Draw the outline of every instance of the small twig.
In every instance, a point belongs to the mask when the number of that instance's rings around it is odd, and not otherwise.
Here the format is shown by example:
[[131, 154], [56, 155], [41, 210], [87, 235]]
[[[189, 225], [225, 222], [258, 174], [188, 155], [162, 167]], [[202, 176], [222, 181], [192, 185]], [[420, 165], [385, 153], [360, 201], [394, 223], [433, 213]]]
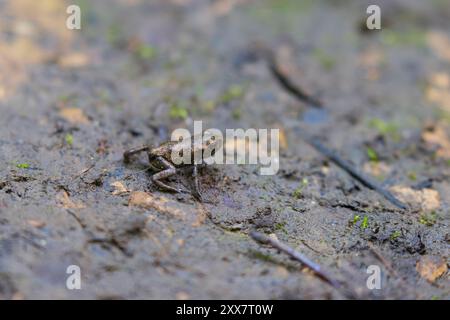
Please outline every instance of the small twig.
[[378, 260], [380, 260], [383, 264], [389, 271], [392, 275], [401, 279], [395, 270], [392, 266], [392, 264], [385, 258], [384, 257], [371, 242], [367, 242], [368, 246], [370, 250], [375, 256]]
[[86, 228], [86, 224], [80, 219], [76, 213], [71, 210], [69, 210], [68, 208], [67, 213], [74, 218], [84, 231]]
[[400, 276], [397, 272], [392, 265], [392, 263], [386, 259], [378, 249], [369, 241], [367, 242], [369, 250], [375, 255], [375, 256], [386, 268], [390, 273], [400, 281], [400, 285], [402, 285], [409, 290], [411, 289], [411, 288], [407, 282], [405, 281], [404, 277]]
[[323, 271], [321, 266], [314, 262], [310, 260], [302, 254], [289, 246], [279, 241], [269, 237], [259, 232], [251, 231], [250, 236], [258, 243], [270, 245], [275, 248], [287, 254], [296, 260], [300, 262], [316, 273], [318, 276], [335, 288], [340, 289], [341, 285], [337, 281], [333, 279]]
[[77, 179], [78, 178], [82, 177], [84, 175], [93, 168], [95, 167], [95, 164], [93, 164], [87, 168], [83, 170], [78, 174], [71, 179], [71, 182]]
[[431, 188], [433, 185], [433, 178], [429, 178], [427, 179], [422, 181], [412, 186], [411, 188], [415, 190], [421, 190], [427, 188]]
[[283, 88], [286, 91], [295, 97], [296, 99], [308, 104], [313, 107], [318, 108], [322, 107], [322, 103], [305, 92], [298, 86], [292, 82], [292, 81], [279, 67], [272, 52], [266, 54], [266, 60], [271, 73]]
[[399, 208], [404, 210], [407, 209], [407, 206], [399, 200], [389, 191], [373, 180], [369, 177], [360, 172], [352, 165], [347, 161], [342, 158], [332, 150], [325, 147], [322, 143], [315, 139], [304, 133], [303, 130], [297, 127], [295, 129], [307, 143], [314, 147], [318, 151], [325, 156], [330, 160], [348, 173], [354, 178], [367, 187], [377, 192], [386, 198], [386, 199]]

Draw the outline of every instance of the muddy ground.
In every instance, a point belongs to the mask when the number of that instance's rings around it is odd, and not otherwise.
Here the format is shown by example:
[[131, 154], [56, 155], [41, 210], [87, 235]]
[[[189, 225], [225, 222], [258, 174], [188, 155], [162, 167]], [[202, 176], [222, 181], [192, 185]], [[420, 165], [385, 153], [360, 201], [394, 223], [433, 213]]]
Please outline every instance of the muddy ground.
[[[88, 298], [209, 299], [449, 299], [448, 269], [450, 184], [450, 7], [446, 1], [306, 1], [266, 0], [78, 1], [82, 11], [82, 30], [65, 29], [66, 3], [54, 0], [40, 1], [0, 1], [0, 299]], [[262, 176], [255, 165], [214, 165], [200, 170], [200, 182], [203, 204], [188, 194], [169, 194], [151, 184], [144, 154], [127, 166], [121, 159], [125, 149], [146, 143], [156, 145], [167, 140], [174, 128], [192, 128], [193, 120], [202, 120], [205, 128], [277, 128], [281, 130], [279, 170], [275, 176]], [[399, 209], [379, 194], [365, 187], [302, 140], [298, 127], [334, 150], [359, 170], [372, 177], [409, 206], [406, 210]], [[277, 238], [323, 266], [343, 287], [335, 289], [276, 249], [257, 244], [247, 234], [254, 229]], [[323, 104], [320, 109], [290, 94], [275, 78], [261, 52], [268, 49], [273, 53], [278, 67], [300, 88]], [[382, 31], [369, 31], [364, 27], [368, 2], [381, 6]], [[78, 265], [81, 270], [81, 290], [66, 289], [67, 266]], [[369, 290], [366, 285], [369, 265], [381, 267], [382, 289]], [[168, 184], [190, 189], [189, 173], [171, 178]]]

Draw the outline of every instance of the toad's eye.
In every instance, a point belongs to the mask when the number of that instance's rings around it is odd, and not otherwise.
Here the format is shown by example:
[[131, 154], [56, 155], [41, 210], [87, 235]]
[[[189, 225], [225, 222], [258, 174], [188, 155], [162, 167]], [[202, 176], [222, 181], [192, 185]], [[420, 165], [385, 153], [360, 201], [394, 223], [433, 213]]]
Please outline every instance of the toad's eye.
[[215, 136], [211, 136], [210, 140], [211, 139], [213, 141], [217, 138]]

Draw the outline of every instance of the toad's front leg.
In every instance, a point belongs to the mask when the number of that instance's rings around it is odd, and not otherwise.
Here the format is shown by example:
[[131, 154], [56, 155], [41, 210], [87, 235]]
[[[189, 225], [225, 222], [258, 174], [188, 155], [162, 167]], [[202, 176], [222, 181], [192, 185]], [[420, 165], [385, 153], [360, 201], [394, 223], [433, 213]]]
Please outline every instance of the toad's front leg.
[[129, 163], [132, 155], [145, 151], [147, 151], [151, 148], [147, 145], [144, 145], [139, 147], [131, 149], [130, 149], [124, 152], [123, 157], [124, 157], [124, 161], [125, 163]]
[[177, 189], [166, 184], [161, 181], [161, 180], [166, 179], [171, 176], [177, 173], [177, 171], [175, 167], [168, 161], [162, 157], [158, 157], [154, 160], [156, 161], [164, 168], [163, 170], [157, 173], [152, 176], [152, 181], [159, 186], [159, 187], [168, 191], [181, 193], [182, 191], [181, 189]]
[[198, 199], [201, 203], [202, 202], [202, 198], [199, 190], [198, 173], [198, 169], [197, 164], [194, 164], [193, 167], [192, 172], [192, 176], [194, 180], [194, 189], [193, 196]]

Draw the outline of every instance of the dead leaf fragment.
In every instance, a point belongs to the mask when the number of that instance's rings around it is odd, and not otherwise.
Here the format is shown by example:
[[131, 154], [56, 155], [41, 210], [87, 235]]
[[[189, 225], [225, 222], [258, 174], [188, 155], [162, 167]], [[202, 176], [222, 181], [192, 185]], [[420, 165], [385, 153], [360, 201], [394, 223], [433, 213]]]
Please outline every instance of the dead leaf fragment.
[[438, 209], [440, 206], [440, 198], [439, 193], [435, 190], [426, 188], [421, 190], [415, 190], [411, 188], [403, 186], [398, 185], [390, 188], [390, 189], [400, 200], [413, 206], [421, 209], [428, 212]]
[[197, 217], [195, 221], [192, 224], [193, 227], [197, 227], [203, 224], [204, 222], [208, 216], [208, 212], [206, 208], [200, 203], [198, 204], [197, 205]]
[[430, 31], [427, 35], [426, 39], [429, 46], [432, 50], [438, 57], [442, 59], [450, 62], [450, 40], [445, 33], [437, 31]]
[[380, 79], [380, 68], [385, 59], [383, 51], [376, 47], [372, 46], [366, 50], [361, 53], [359, 57], [359, 65], [366, 70], [366, 79], [374, 81]]
[[190, 295], [188, 293], [181, 291], [182, 292], [177, 292], [176, 295], [176, 299], [179, 300], [188, 300], [190, 299]]
[[6, 97], [6, 90], [4, 86], [0, 85], [0, 100], [1, 100]]
[[130, 192], [130, 190], [129, 190], [125, 187], [121, 181], [116, 181], [112, 183], [111, 182], [111, 186], [115, 188], [114, 189], [112, 193], [114, 195], [120, 195], [125, 194]]
[[436, 156], [446, 159], [450, 159], [450, 140], [445, 129], [443, 125], [439, 124], [426, 128], [422, 133], [422, 137], [423, 141], [431, 147], [437, 147], [436, 152]]
[[289, 272], [286, 268], [282, 266], [278, 266], [275, 270], [275, 275], [280, 278], [285, 279], [289, 277]]
[[372, 175], [377, 177], [381, 177], [385, 176], [389, 174], [391, 170], [390, 166], [384, 162], [378, 161], [379, 162], [369, 161], [364, 164], [363, 170], [368, 173]]
[[84, 113], [82, 109], [76, 108], [64, 108], [60, 110], [59, 115], [67, 121], [73, 124], [85, 124], [89, 123], [89, 120]]
[[57, 201], [58, 201], [60, 206], [67, 209], [81, 209], [86, 207], [81, 203], [77, 202], [75, 202], [69, 198], [69, 194], [65, 191], [61, 191], [57, 196]]
[[280, 148], [283, 150], [287, 150], [288, 148], [288, 143], [286, 135], [285, 130], [281, 128], [279, 132], [279, 136]]
[[59, 57], [58, 61], [58, 65], [64, 68], [77, 68], [85, 66], [89, 63], [89, 58], [86, 54], [82, 53], [70, 53]]
[[151, 194], [141, 191], [136, 191], [131, 193], [129, 200], [129, 206], [135, 206], [144, 208], [149, 209], [154, 209], [162, 213], [169, 214], [178, 218], [185, 218], [185, 213], [181, 210], [176, 207], [177, 202], [169, 200], [168, 198], [161, 196], [155, 196]]
[[18, 292], [16, 292], [16, 294], [15, 292], [11, 298], [11, 300], [24, 300], [25, 298], [25, 297], [22, 293]]
[[38, 220], [33, 219], [29, 219], [28, 221], [27, 219], [28, 224], [36, 228], [41, 228], [45, 226], [46, 224], [45, 222]]
[[428, 281], [432, 283], [438, 278], [447, 272], [448, 268], [445, 259], [438, 256], [424, 256], [416, 263], [416, 269], [419, 274]]
[[201, 226], [205, 220], [208, 214], [206, 208], [201, 204], [197, 204], [195, 207], [187, 203], [181, 203], [166, 197], [151, 194], [141, 191], [135, 191], [130, 194], [128, 205], [149, 209], [153, 209], [161, 213], [167, 214], [178, 219], [185, 220], [193, 227]]
[[428, 80], [430, 84], [431, 85], [437, 88], [444, 89], [449, 88], [450, 86], [450, 75], [444, 72], [437, 72], [432, 74], [431, 75]]
[[430, 75], [428, 79], [428, 86], [426, 89], [425, 93], [427, 100], [435, 104], [444, 110], [450, 111], [450, 75], [444, 72], [437, 72]]

